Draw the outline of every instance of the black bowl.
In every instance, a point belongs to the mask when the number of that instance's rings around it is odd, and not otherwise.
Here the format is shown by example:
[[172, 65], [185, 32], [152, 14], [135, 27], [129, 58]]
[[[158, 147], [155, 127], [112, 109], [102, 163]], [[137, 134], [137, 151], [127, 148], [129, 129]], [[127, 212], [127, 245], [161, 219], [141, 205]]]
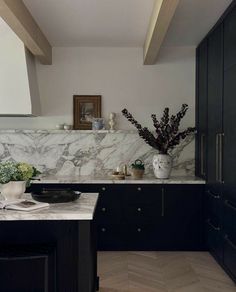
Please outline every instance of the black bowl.
[[33, 199], [40, 202], [55, 203], [62, 203], [69, 202], [77, 200], [80, 196], [81, 192], [70, 190], [72, 189], [47, 189], [43, 188], [42, 190], [38, 191], [36, 192], [38, 193], [33, 193], [31, 194]]

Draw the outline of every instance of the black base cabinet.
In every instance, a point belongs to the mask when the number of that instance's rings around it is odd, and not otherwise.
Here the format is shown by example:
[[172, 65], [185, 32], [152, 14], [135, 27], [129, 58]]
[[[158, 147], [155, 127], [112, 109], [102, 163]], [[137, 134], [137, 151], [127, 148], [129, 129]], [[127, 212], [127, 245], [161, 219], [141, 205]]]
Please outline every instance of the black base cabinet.
[[95, 220], [97, 227], [97, 246], [99, 251], [146, 250], [204, 250], [203, 209], [203, 205], [204, 185], [182, 185], [168, 184], [164, 185], [154, 184], [109, 184], [105, 185], [101, 184], [88, 184], [40, 185], [36, 184], [31, 186], [35, 190], [44, 187], [51, 188], [70, 188], [84, 192], [99, 192], [100, 196], [98, 202], [95, 215]]
[[94, 227], [92, 221], [0, 221], [0, 292], [7, 292], [95, 292], [97, 283], [96, 242], [93, 230]]

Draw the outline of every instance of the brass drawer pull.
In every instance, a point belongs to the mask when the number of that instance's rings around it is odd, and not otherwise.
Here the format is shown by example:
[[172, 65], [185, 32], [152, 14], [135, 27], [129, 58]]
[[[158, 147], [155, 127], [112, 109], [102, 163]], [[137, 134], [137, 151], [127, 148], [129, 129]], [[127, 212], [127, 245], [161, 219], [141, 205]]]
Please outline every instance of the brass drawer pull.
[[228, 235], [224, 235], [226, 236], [224, 237], [227, 242], [235, 249], [236, 249], [236, 245], [229, 239]]
[[228, 200], [225, 200], [225, 205], [234, 210], [235, 211], [236, 211], [236, 207]]
[[208, 194], [215, 199], [220, 199], [220, 195], [214, 194], [209, 190], [207, 190], [207, 194]]
[[209, 218], [207, 221], [207, 223], [210, 227], [216, 231], [220, 231], [220, 227], [218, 227], [214, 226], [210, 220]]

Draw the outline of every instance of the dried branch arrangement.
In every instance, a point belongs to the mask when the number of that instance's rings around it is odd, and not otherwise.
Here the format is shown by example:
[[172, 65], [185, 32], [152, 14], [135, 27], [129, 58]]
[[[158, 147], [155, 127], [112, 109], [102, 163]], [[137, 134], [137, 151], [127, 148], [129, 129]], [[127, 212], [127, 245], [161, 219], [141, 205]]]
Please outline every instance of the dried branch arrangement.
[[157, 116], [154, 114], [151, 115], [156, 134], [154, 134], [146, 127], [142, 127], [127, 109], [122, 109], [122, 114], [137, 128], [139, 136], [144, 140], [147, 144], [156, 149], [162, 154], [168, 154], [168, 151], [172, 149], [177, 145], [179, 145], [180, 141], [185, 138], [190, 134], [195, 132], [195, 127], [189, 127], [185, 130], [179, 133], [179, 127], [181, 121], [185, 115], [188, 109], [188, 104], [183, 104], [180, 111], [175, 115], [170, 116], [168, 107], [164, 109], [163, 115], [160, 121], [157, 120]]

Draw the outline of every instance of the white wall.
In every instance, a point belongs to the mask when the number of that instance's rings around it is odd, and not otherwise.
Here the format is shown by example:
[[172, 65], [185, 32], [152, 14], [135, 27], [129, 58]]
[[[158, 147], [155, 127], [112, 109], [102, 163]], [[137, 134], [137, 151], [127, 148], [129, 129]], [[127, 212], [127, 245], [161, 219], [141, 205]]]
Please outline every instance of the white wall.
[[102, 94], [102, 115], [107, 119], [109, 112], [114, 112], [118, 113], [118, 125], [119, 129], [133, 128], [121, 115], [120, 111], [125, 107], [133, 113], [137, 120], [149, 126], [151, 123], [150, 114], [156, 113], [160, 116], [165, 106], [169, 106], [173, 112], [177, 111], [183, 102], [189, 104], [190, 109], [184, 121], [183, 125], [194, 125], [195, 103], [195, 49], [192, 47], [163, 48], [158, 64], [154, 66], [142, 66], [142, 48], [54, 48], [53, 53], [53, 66], [48, 66], [37, 64], [37, 71], [39, 86], [42, 108], [42, 117], [34, 118], [0, 118], [0, 128], [54, 128], [56, 124], [65, 122], [71, 124], [72, 122], [72, 107], [74, 94]]

